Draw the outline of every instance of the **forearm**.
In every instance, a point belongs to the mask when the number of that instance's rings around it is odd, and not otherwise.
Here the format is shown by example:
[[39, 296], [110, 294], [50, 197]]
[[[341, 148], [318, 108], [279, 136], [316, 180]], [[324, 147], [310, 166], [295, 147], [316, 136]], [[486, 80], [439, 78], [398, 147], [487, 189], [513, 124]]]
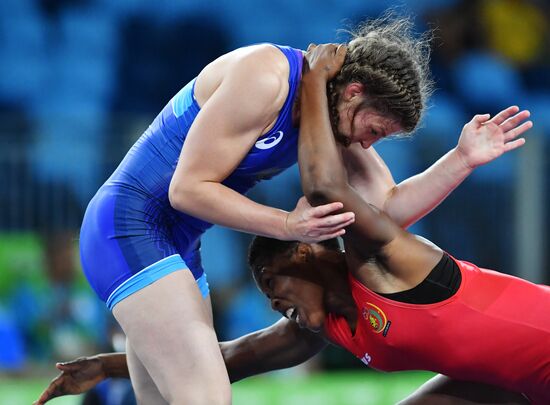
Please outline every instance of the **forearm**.
[[343, 166], [333, 133], [327, 104], [326, 83], [314, 77], [304, 77], [302, 81], [301, 96], [301, 112], [299, 146], [299, 162], [301, 181], [304, 194], [312, 205], [330, 202], [322, 199], [317, 201], [318, 193], [334, 189], [335, 186], [341, 186], [347, 183], [347, 175]]
[[105, 375], [109, 378], [130, 378], [126, 357], [126, 353], [106, 353], [97, 355], [97, 357], [101, 360], [103, 368]]
[[170, 192], [170, 200], [173, 207], [178, 210], [212, 223], [245, 232], [285, 240], [287, 236], [286, 222], [288, 214], [286, 211], [266, 206], [255, 202], [220, 183], [202, 181], [181, 189], [176, 188]]
[[347, 227], [345, 241], [362, 245], [369, 243], [375, 250], [392, 239], [395, 234], [395, 225], [371, 205], [367, 204], [365, 200], [347, 181], [347, 174], [337, 146], [330, 121], [326, 99], [326, 89], [319, 80], [308, 80], [302, 79], [302, 90], [299, 148], [299, 163], [303, 191], [311, 206], [339, 201], [343, 204], [344, 210], [355, 213], [355, 222]]
[[382, 209], [396, 222], [402, 227], [405, 228], [416, 222], [427, 214], [440, 204], [472, 171], [465, 163], [455, 149], [452, 149], [425, 171], [401, 182], [390, 191]]
[[231, 382], [235, 382], [244, 378], [274, 370], [282, 369], [295, 366], [307, 360], [319, 352], [326, 346], [326, 342], [318, 335], [298, 327], [295, 323], [283, 318], [272, 326], [228, 342], [221, 342], [220, 347]]

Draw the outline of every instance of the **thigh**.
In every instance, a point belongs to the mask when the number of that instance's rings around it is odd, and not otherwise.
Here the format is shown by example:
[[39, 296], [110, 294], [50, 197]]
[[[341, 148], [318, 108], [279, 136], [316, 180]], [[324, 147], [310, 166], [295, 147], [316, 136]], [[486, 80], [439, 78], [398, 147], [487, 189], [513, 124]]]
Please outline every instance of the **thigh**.
[[208, 322], [209, 326], [213, 328], [214, 327], [213, 322], [213, 313], [210, 295], [208, 295], [208, 296], [204, 298], [205, 310], [206, 310]]
[[130, 376], [136, 399], [138, 404], [156, 404], [161, 405], [168, 404], [163, 398], [148, 372], [143, 365], [129, 342], [127, 340], [126, 347], [126, 354], [128, 366], [130, 372]]
[[206, 296], [208, 290], [208, 285], [200, 262], [199, 245], [197, 232], [180, 225], [176, 239], [171, 230], [174, 219], [152, 203], [153, 199], [148, 199], [137, 193], [132, 194], [128, 191], [112, 186], [103, 186], [89, 204], [82, 224], [80, 236], [80, 254], [83, 270], [90, 284], [97, 294], [107, 305], [110, 310], [120, 299], [170, 272], [185, 267], [191, 270]]
[[183, 270], [171, 273], [122, 300], [113, 308], [113, 314], [123, 329], [133, 349], [147, 370], [164, 398], [170, 403], [183, 403], [204, 404], [230, 403], [230, 388], [228, 376], [205, 302], [190, 271]]
[[497, 387], [485, 384], [479, 383], [455, 380], [443, 375], [437, 375], [425, 383], [416, 391], [408, 397], [399, 403], [399, 405], [464, 405], [487, 404], [527, 404], [529, 403], [523, 395], [505, 390]]

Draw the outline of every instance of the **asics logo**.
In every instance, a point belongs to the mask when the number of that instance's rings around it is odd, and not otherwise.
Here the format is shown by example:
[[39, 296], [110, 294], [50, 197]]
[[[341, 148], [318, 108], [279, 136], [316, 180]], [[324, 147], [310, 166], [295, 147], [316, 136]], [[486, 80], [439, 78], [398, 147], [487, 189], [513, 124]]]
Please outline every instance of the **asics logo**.
[[255, 147], [259, 149], [264, 150], [272, 148], [278, 144], [279, 144], [282, 139], [284, 135], [282, 131], [277, 131], [275, 134], [264, 139], [260, 140], [255, 143]]

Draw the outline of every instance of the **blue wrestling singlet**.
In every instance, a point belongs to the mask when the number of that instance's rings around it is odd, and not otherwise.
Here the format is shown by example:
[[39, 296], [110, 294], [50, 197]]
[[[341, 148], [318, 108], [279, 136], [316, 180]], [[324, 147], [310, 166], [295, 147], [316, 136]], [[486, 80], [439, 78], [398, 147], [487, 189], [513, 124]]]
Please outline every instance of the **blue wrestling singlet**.
[[[111, 310], [121, 300], [170, 273], [182, 269], [189, 269], [197, 281], [202, 294], [206, 297], [209, 292], [205, 274], [200, 260], [200, 237], [212, 224], [173, 209], [168, 199], [168, 189], [188, 131], [200, 109], [194, 97], [194, 79], [175, 95], [130, 150], [113, 174], [99, 190], [88, 205], [80, 232], [80, 253], [84, 272], [93, 289]], [[273, 128], [258, 140], [239, 165], [223, 184], [243, 194], [259, 181], [270, 178], [297, 162], [298, 129], [292, 126], [292, 107], [298, 91], [302, 67], [303, 51], [281, 46], [277, 46], [286, 56], [290, 65], [289, 84], [289, 93]]]

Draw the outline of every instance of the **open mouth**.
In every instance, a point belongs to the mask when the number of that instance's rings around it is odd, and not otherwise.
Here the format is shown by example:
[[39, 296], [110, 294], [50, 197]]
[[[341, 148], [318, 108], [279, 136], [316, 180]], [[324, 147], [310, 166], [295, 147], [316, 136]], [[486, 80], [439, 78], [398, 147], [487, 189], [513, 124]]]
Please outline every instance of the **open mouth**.
[[285, 314], [286, 318], [295, 322], [299, 322], [299, 316], [298, 311], [296, 307], [291, 307], [285, 311]]

